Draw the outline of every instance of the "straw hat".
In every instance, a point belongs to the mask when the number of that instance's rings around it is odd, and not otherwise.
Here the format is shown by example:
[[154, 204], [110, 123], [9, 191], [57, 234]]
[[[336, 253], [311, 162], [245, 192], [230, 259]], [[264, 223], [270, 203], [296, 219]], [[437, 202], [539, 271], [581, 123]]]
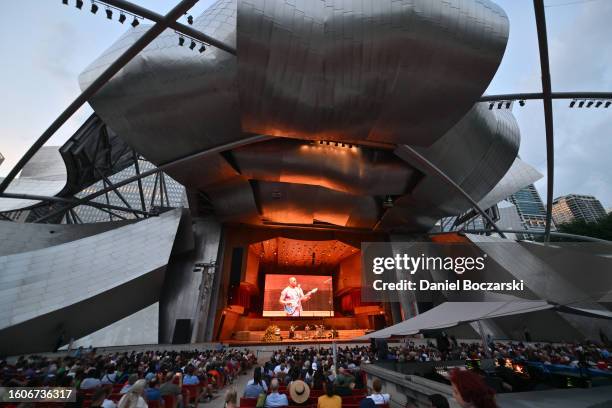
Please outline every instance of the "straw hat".
[[306, 402], [308, 400], [310, 393], [310, 389], [308, 385], [304, 381], [300, 380], [295, 380], [290, 383], [288, 388], [291, 400], [296, 403], [299, 404]]

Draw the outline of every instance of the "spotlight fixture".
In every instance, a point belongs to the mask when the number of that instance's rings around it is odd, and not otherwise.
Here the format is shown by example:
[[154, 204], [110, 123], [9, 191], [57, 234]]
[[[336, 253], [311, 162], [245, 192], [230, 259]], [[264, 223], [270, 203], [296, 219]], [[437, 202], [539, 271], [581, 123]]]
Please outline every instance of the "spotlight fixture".
[[189, 25], [192, 25], [194, 21], [193, 16], [190, 15], [187, 17], [187, 21]]
[[122, 25], [125, 22], [126, 18], [125, 14], [121, 13], [119, 18], [118, 20]]
[[180, 36], [179, 39], [179, 46], [183, 46], [185, 42], [185, 41], [184, 37]]
[[608, 101], [606, 102], [604, 107], [607, 108], [609, 108], [612, 103], [611, 101]]
[[576, 102], [576, 100], [572, 100], [569, 105], [570, 108], [573, 108]]
[[585, 101], [580, 101], [578, 107], [581, 108], [584, 106]]
[[199, 52], [202, 53], [206, 50], [206, 48], [204, 44], [203, 43], [199, 49]]
[[92, 3], [90, 11], [92, 12], [90, 13], [96, 14], [99, 8], [97, 4], [93, 3]]
[[80, 10], [81, 8], [82, 10], [83, 2], [84, 4], [83, 0], [76, 0], [76, 8]]
[[506, 103], [506, 109], [509, 109], [511, 105], [511, 103], [512, 102], [508, 101]]
[[598, 108], [604, 103], [601, 101], [597, 101], [595, 107]]
[[110, 9], [108, 8], [105, 10], [107, 19], [112, 20], [113, 11]]
[[497, 108], [499, 109], [503, 108], [502, 107], [503, 102], [499, 102]]
[[489, 110], [492, 110], [494, 106], [494, 102], [491, 102], [489, 105]]
[[68, 5], [68, 0], [62, 0], [62, 2], [64, 5]]
[[136, 27], [139, 25], [139, 21], [138, 21], [137, 17], [134, 17], [134, 19], [132, 23], [131, 22], [131, 26], [135, 28]]
[[523, 100], [519, 100], [519, 105], [522, 106], [520, 107], [525, 106], [525, 101]]
[[593, 105], [594, 101], [593, 102], [592, 100], [587, 103], [587, 108], [589, 108]]
[[192, 40], [189, 47], [192, 51], [196, 46], [197, 45], [195, 41]]

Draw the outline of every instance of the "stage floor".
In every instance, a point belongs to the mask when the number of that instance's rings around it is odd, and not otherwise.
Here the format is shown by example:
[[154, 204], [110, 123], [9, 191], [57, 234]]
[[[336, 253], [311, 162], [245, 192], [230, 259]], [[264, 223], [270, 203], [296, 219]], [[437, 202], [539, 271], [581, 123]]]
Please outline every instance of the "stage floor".
[[369, 340], [359, 340], [344, 338], [332, 339], [326, 338], [328, 339], [287, 339], [289, 338], [278, 341], [267, 342], [260, 340], [224, 340], [220, 342], [231, 347], [244, 346], [246, 347], [251, 346], [275, 346], [298, 345], [308, 345], [310, 344], [319, 345], [336, 343], [341, 344], [353, 344], [357, 343], [360, 344], [369, 344]]

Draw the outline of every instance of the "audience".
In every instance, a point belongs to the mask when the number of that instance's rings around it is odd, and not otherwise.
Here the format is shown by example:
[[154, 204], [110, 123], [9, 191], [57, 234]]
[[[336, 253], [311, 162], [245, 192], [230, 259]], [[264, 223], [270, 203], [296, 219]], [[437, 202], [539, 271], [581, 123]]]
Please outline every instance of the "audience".
[[268, 389], [265, 381], [263, 381], [261, 371], [261, 367], [255, 367], [253, 377], [253, 379], [248, 381], [244, 393], [244, 398], [257, 398], [261, 393], [266, 393]]
[[[173, 396], [177, 407], [185, 407], [182, 386], [199, 385], [200, 394], [192, 397], [200, 401], [212, 398], [214, 389], [220, 389], [229, 384], [258, 361], [251, 351], [220, 347], [214, 350], [117, 352], [98, 355], [94, 349], [83, 349], [66, 356], [46, 357], [33, 355], [20, 357], [12, 364], [0, 359], [0, 386], [26, 386], [75, 387], [81, 391], [79, 395], [87, 394], [92, 407], [116, 408], [113, 401], [119, 399], [119, 408], [143, 408], [147, 401], [158, 401], [158, 406], [163, 406], [163, 396]], [[497, 360], [499, 365], [494, 372], [452, 371], [450, 377], [454, 395], [459, 404], [464, 407], [487, 408], [496, 407], [494, 390], [487, 383], [500, 393], [517, 388], [512, 380], [517, 375], [510, 363], [530, 363], [540, 367], [559, 365], [574, 369], [589, 367], [598, 370], [611, 370], [612, 356], [606, 346], [588, 342], [583, 343], [557, 344], [491, 341], [483, 348], [482, 342], [460, 343], [452, 337], [442, 345], [446, 348], [444, 354], [431, 342], [415, 343], [409, 342], [399, 347], [389, 347], [388, 358], [399, 363], [430, 361], [481, 359], [486, 355]], [[317, 401], [318, 408], [341, 408], [342, 397], [354, 395], [353, 388], [365, 389], [361, 366], [378, 359], [378, 355], [365, 346], [338, 347], [335, 357], [331, 347], [288, 347], [276, 350], [255, 369], [243, 392], [244, 398], [258, 398], [261, 394], [263, 406], [271, 408], [314, 403], [311, 390], [324, 393]], [[361, 408], [372, 408], [390, 403], [390, 394], [383, 393], [381, 380], [373, 379], [371, 393], [367, 398], [353, 397], [351, 404], [359, 404]], [[447, 407], [449, 402], [442, 395], [433, 395], [429, 398], [432, 407]], [[232, 396], [231, 391], [226, 394], [226, 405], [233, 408], [237, 405], [237, 396]], [[501, 387], [491, 383], [489, 377], [501, 378]], [[288, 389], [279, 391], [286, 384]]]
[[271, 392], [266, 398], [265, 401], [265, 408], [279, 407], [283, 407], [288, 406], [288, 400], [286, 395], [278, 392], [279, 388], [279, 382], [277, 378], [271, 380], [270, 386]]
[[382, 389], [382, 382], [377, 378], [375, 378], [372, 383], [373, 393], [367, 397], [372, 399], [376, 405], [388, 404], [390, 400], [390, 395], [385, 393], [385, 394], [381, 393]]
[[288, 388], [289, 395], [292, 401], [292, 405], [307, 405], [308, 400], [310, 395], [310, 389], [308, 385], [304, 381], [300, 380], [295, 380], [291, 382]]
[[341, 408], [342, 400], [340, 396], [335, 393], [335, 389], [333, 381], [327, 381], [324, 386], [325, 394], [320, 396], [317, 403], [317, 408]]
[[80, 385], [80, 389], [84, 390], [88, 390], [100, 387], [101, 383], [100, 379], [99, 379], [95, 368], [90, 368], [87, 372], [85, 378], [81, 381]]
[[116, 404], [113, 401], [108, 399], [110, 392], [109, 387], [99, 387], [94, 393], [92, 399], [91, 408], [97, 408], [95, 407], [106, 408], [116, 408]]
[[235, 388], [231, 388], [226, 391], [225, 401], [224, 408], [238, 408], [237, 397], [237, 392]]
[[130, 388], [128, 392], [121, 397], [118, 404], [118, 408], [149, 408], [143, 396], [145, 390], [146, 382], [143, 378], [135, 382]]
[[450, 379], [453, 392], [453, 396], [459, 405], [464, 408], [496, 408], [495, 395], [495, 391], [485, 384], [483, 377], [468, 370], [463, 370], [455, 369], [450, 372]]

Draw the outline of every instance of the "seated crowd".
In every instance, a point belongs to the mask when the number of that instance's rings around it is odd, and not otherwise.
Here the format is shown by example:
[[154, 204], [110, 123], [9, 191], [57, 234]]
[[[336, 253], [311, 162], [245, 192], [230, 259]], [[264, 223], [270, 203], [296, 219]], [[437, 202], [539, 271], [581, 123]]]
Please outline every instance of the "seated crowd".
[[[582, 362], [585, 366], [598, 368], [604, 370], [612, 370], [612, 354], [605, 345], [591, 342], [562, 344], [511, 342], [498, 342], [490, 341], [486, 352], [490, 357], [517, 360], [528, 362], [537, 362], [545, 364], [558, 364], [572, 366], [577, 366]], [[481, 342], [467, 343], [459, 343], [452, 337], [449, 342], [439, 341], [437, 346], [432, 343], [417, 345], [413, 342], [409, 342], [405, 346], [390, 348], [389, 358], [400, 362], [423, 361], [434, 361], [480, 359], [486, 354]]]
[[150, 407], [179, 408], [211, 399], [215, 391], [233, 382], [236, 376], [251, 368], [256, 361], [255, 355], [248, 350], [225, 349], [197, 351], [156, 351], [97, 354], [94, 350], [88, 353], [68, 356], [50, 358], [41, 356], [20, 357], [15, 364], [9, 364], [5, 361], [0, 361], [0, 384], [5, 387], [25, 386], [32, 387], [69, 387], [78, 389], [76, 406], [114, 408]]

